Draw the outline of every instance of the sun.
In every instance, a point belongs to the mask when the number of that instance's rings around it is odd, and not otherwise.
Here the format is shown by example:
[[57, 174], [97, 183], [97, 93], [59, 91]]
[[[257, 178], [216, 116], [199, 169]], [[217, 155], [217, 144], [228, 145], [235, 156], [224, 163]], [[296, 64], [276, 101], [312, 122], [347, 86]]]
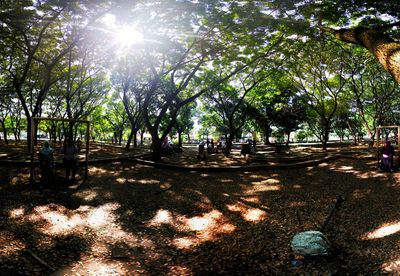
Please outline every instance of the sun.
[[141, 44], [143, 41], [143, 34], [137, 30], [135, 26], [124, 25], [119, 28], [116, 29], [114, 35], [114, 39], [116, 44], [120, 45], [122, 47], [128, 47], [137, 44]]

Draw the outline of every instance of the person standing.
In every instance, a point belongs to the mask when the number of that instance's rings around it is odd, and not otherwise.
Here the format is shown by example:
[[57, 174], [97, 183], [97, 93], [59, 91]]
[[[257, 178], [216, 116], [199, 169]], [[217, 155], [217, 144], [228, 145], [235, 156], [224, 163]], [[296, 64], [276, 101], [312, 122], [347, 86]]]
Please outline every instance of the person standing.
[[76, 140], [76, 144], [77, 152], [80, 153], [81, 152], [82, 142], [80, 138], [78, 136], [77, 142]]
[[42, 185], [47, 186], [49, 185], [53, 178], [53, 168], [54, 156], [54, 152], [53, 148], [50, 147], [50, 143], [46, 140], [43, 144], [39, 152], [39, 158], [41, 174], [41, 179], [40, 181]]
[[77, 160], [76, 153], [77, 155], [77, 150], [71, 138], [66, 141], [64, 141], [64, 146], [62, 152], [64, 155], [63, 160], [66, 172], [66, 180], [69, 181], [70, 179], [69, 179], [71, 171], [72, 171], [71, 179], [73, 182], [74, 181], [77, 167]]
[[382, 167], [384, 170], [388, 170], [392, 172], [393, 172], [393, 160], [395, 152], [394, 149], [395, 148], [391, 145], [390, 141], [386, 141], [386, 142], [382, 150], [382, 158], [381, 163], [382, 161]]

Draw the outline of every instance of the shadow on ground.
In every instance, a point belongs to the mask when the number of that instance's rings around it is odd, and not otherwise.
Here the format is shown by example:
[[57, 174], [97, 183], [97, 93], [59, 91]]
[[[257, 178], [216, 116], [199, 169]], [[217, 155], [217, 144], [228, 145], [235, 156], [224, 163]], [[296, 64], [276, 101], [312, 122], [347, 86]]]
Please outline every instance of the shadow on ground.
[[[137, 165], [127, 162], [118, 162], [90, 167], [90, 179], [76, 191], [67, 194], [63, 189], [29, 190], [24, 181], [27, 172], [12, 170], [7, 171], [7, 177], [2, 177], [0, 189], [1, 197], [1, 210], [0, 237], [2, 244], [8, 244], [0, 253], [0, 267], [3, 272], [40, 275], [51, 271], [26, 252], [28, 248], [48, 265], [57, 270], [56, 274], [81, 273], [108, 273], [158, 275], [170, 274], [175, 275], [235, 274], [254, 275], [285, 274], [369, 274], [399, 271], [400, 256], [399, 249], [400, 218], [398, 213], [399, 183], [399, 173], [385, 174], [374, 171], [375, 162], [361, 159], [341, 159], [328, 163], [323, 163], [317, 166], [287, 170], [258, 172], [192, 173], [166, 170]], [[319, 229], [339, 193], [346, 199], [326, 230], [326, 234], [334, 249], [334, 255], [326, 258], [300, 259], [300, 265], [293, 266], [290, 241], [298, 231]]]

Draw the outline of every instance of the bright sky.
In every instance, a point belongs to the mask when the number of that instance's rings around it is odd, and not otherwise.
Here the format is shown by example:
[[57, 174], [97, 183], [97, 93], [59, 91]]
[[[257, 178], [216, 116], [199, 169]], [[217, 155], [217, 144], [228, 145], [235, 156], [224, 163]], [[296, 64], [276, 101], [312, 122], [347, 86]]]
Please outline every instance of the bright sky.
[[113, 38], [112, 43], [117, 45], [118, 48], [126, 48], [136, 44], [142, 44], [143, 40], [143, 35], [138, 29], [137, 25], [133, 24], [128, 24], [120, 25], [116, 23], [116, 17], [112, 14], [106, 14], [102, 19], [104, 24], [109, 27], [109, 33]]

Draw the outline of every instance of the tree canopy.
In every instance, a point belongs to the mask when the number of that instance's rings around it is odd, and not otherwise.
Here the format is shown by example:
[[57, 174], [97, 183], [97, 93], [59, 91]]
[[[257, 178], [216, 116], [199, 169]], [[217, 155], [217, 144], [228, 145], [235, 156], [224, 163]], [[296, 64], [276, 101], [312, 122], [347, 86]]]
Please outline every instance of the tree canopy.
[[[245, 124], [264, 134], [264, 140], [268, 143], [272, 128], [284, 129], [287, 134], [301, 125], [308, 125], [325, 145], [333, 128], [355, 125], [346, 114], [353, 114], [373, 140], [376, 125], [390, 122], [396, 124], [398, 119], [392, 112], [398, 110], [398, 103], [395, 98], [400, 80], [399, 5], [397, 1], [385, 1], [384, 5], [376, 1], [307, 1], [226, 1], [206, 0], [126, 1], [122, 0], [100, 1], [43, 1], [1, 1], [0, 6], [0, 95], [1, 101], [0, 120], [4, 141], [11, 132], [18, 140], [22, 127], [31, 135], [30, 118], [40, 116], [60, 117], [71, 119], [92, 119], [94, 123], [92, 135], [109, 137], [118, 142], [127, 139], [127, 151], [138, 133], [148, 132], [152, 138], [153, 159], [160, 159], [160, 148], [165, 137], [188, 132], [193, 126], [192, 116], [213, 119], [220, 132], [241, 133]], [[73, 126], [54, 126], [50, 128], [54, 139], [61, 133], [73, 132]], [[230, 115], [225, 114], [227, 121], [217, 119], [218, 110], [226, 109], [230, 102], [232, 106]], [[286, 121], [282, 119], [305, 108], [304, 115]], [[200, 103], [207, 94], [210, 100], [207, 108]], [[343, 105], [346, 99], [355, 99], [352, 104]], [[244, 123], [232, 118], [247, 118]]]

